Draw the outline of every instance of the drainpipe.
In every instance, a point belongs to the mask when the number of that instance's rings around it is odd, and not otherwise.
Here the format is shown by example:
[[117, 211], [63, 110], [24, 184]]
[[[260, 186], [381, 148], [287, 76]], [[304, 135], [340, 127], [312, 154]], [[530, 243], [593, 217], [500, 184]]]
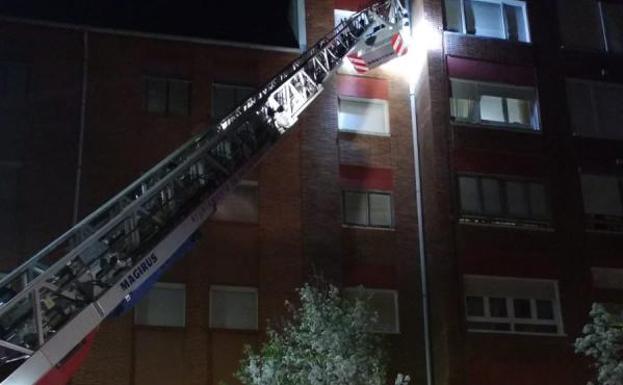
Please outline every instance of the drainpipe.
[[82, 84], [81, 95], [80, 116], [80, 120], [78, 144], [78, 154], [76, 170], [75, 188], [75, 192], [73, 206], [73, 211], [72, 224], [76, 224], [78, 220], [82, 168], [83, 164], [83, 156], [84, 136], [86, 117], [87, 82], [88, 80], [88, 50], [89, 46], [88, 41], [88, 31], [84, 29], [82, 38], [83, 46], [82, 71]]
[[[432, 342], [430, 328], [430, 307], [428, 291], [427, 256], [426, 251], [423, 204], [422, 183], [422, 174], [417, 120], [416, 97], [416, 85], [414, 80], [409, 80], [409, 92], [411, 119], [414, 162], [414, 171], [418, 232], [419, 260], [420, 272], [422, 313], [424, 341], [426, 380], [426, 385], [434, 385], [433, 372]], [[409, 13], [410, 23], [410, 30], [411, 40], [415, 42], [415, 18], [413, 12], [413, 1], [406, 1]], [[414, 68], [411, 70], [418, 70], [423, 71], [423, 69], [418, 69]]]
[[413, 144], [416, 199], [418, 227], [419, 262], [420, 268], [421, 294], [425, 357], [426, 373], [426, 381], [427, 385], [433, 385], [433, 375], [432, 348], [430, 328], [430, 307], [428, 291], [427, 259], [425, 237], [422, 186], [422, 177], [418, 134], [416, 104], [415, 85], [410, 83], [409, 90]]

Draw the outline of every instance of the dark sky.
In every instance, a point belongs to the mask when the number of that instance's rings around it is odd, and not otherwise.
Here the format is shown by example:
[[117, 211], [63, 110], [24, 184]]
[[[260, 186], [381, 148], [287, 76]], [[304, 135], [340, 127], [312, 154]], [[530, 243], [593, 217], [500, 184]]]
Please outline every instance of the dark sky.
[[290, 0], [131, 0], [0, 0], [0, 14], [12, 16], [39, 19], [103, 27], [218, 39], [224, 39], [245, 42], [294, 47], [296, 43], [288, 18]]

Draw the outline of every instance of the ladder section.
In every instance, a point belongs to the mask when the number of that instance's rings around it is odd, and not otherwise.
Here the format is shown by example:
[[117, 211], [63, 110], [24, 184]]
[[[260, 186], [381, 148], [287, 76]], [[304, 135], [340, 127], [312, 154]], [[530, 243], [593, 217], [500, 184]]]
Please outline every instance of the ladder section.
[[129, 300], [133, 292], [173, 255], [210, 215], [219, 199], [234, 187], [242, 175], [259, 161], [262, 155], [296, 122], [299, 115], [322, 90], [322, 84], [351, 49], [372, 30], [403, 23], [406, 15], [398, 0], [385, 0], [374, 4], [343, 22], [295, 60], [211, 129], [191, 139], [124, 190], [9, 274], [0, 281], [0, 367], [11, 368], [11, 374], [1, 380], [3, 385], [34, 384], [48, 371], [60, 362], [120, 304]]

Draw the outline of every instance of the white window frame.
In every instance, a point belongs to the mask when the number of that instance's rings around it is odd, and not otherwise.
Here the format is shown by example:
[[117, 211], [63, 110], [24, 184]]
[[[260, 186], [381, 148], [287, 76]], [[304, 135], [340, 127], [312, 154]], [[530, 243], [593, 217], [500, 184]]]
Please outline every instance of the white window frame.
[[[211, 285], [209, 293], [209, 326], [211, 329], [222, 330], [247, 331], [255, 331], [259, 330], [259, 290], [255, 287], [243, 286], [221, 285]], [[255, 294], [256, 299], [255, 320], [255, 324], [253, 328], [225, 328], [218, 326], [213, 326], [213, 314], [214, 309], [212, 305], [213, 303], [213, 296], [214, 290], [230, 292], [245, 293], [251, 293]]]
[[399, 310], [399, 294], [397, 290], [365, 287], [358, 286], [360, 287], [346, 287], [342, 290], [347, 294], [357, 295], [362, 289], [364, 295], [378, 293], [391, 294], [393, 298], [394, 312], [394, 316], [395, 322], [393, 331], [385, 331], [372, 328], [371, 332], [379, 334], [391, 334], [393, 335], [401, 333], [400, 325]]
[[[389, 115], [389, 105], [388, 101], [383, 99], [369, 98], [363, 98], [359, 97], [347, 96], [338, 95], [338, 132], [351, 133], [357, 134], [374, 136], [387, 137], [391, 136], [390, 122]], [[339, 104], [341, 100], [356, 102], [362, 102], [366, 103], [379, 104], [383, 106], [384, 119], [385, 131], [383, 132], [371, 131], [355, 129], [343, 129], [339, 127], [339, 117], [340, 109]]]
[[[463, 298], [464, 314], [467, 330], [467, 332], [493, 334], [512, 334], [531, 335], [554, 336], [565, 336], [560, 301], [559, 288], [557, 279], [556, 280], [494, 276], [472, 275], [463, 275], [463, 282], [465, 282], [465, 278], [479, 280], [477, 279], [492, 281], [498, 280], [508, 282], [516, 281], [517, 285], [525, 285], [531, 282], [538, 284], [551, 284], [554, 292], [554, 298], [548, 299], [552, 302], [553, 320], [536, 319], [536, 303], [537, 299], [526, 296], [522, 297], [512, 297], [502, 294], [493, 293], [485, 296], [474, 295], [466, 292], [464, 283], [463, 290]], [[514, 310], [513, 299], [530, 299], [530, 305], [532, 318], [516, 318], [514, 315]], [[490, 317], [489, 298], [505, 298], [506, 302], [507, 317]], [[467, 313], [467, 297], [479, 297], [483, 299], [484, 316], [469, 316]], [[516, 324], [527, 325], [533, 325], [556, 326], [557, 333], [514, 331]], [[510, 330], [494, 330], [469, 328], [468, 322], [500, 323], [509, 324]]]
[[[152, 327], [175, 328], [182, 328], [186, 327], [186, 284], [182, 283], [162, 282], [157, 282], [151, 287], [154, 288], [168, 289], [179, 290], [183, 290], [183, 302], [182, 306], [183, 310], [182, 315], [182, 321], [183, 325], [179, 326], [179, 325], [174, 326], [164, 325], [150, 325], [146, 324], [138, 323], [138, 311], [134, 310], [134, 323], [136, 326], [147, 327]], [[149, 295], [149, 291], [148, 293], [145, 295]]]
[[[393, 230], [395, 227], [394, 198], [394, 194], [390, 191], [376, 190], [352, 189], [343, 189], [341, 194], [342, 212], [342, 220], [343, 226], [347, 227], [367, 229]], [[367, 209], [368, 213], [367, 224], [358, 224], [346, 223], [346, 209], [345, 194], [348, 193], [362, 193], [366, 194], [368, 207]], [[391, 224], [388, 226], [370, 225], [370, 202], [369, 195], [371, 194], [386, 195], [390, 197], [390, 208]]]
[[464, 0], [459, 0], [461, 16], [461, 29], [460, 33], [467, 36], [473, 36], [481, 38], [488, 38], [512, 41], [514, 41], [509, 39], [507, 26], [503, 11], [503, 5], [506, 4], [512, 6], [518, 6], [522, 9], [524, 17], [524, 26], [526, 34], [526, 41], [517, 41], [515, 42], [529, 44], [532, 43], [529, 25], [530, 26], [528, 18], [527, 6], [525, 1], [515, 0], [476, 0], [476, 1], [499, 4], [502, 8], [501, 26], [505, 36], [504, 38], [498, 38], [473, 34], [468, 34], [467, 31]]
[[[459, 78], [453, 77], [449, 78], [451, 86], [453, 81], [474, 84], [478, 87], [478, 85], [484, 85], [519, 90], [533, 90], [535, 95], [534, 102], [534, 113], [535, 117], [533, 122], [528, 126], [520, 125], [507, 122], [488, 121], [480, 119], [480, 101], [476, 101], [479, 116], [479, 120], [476, 122], [465, 120], [457, 120], [452, 116], [450, 116], [452, 124], [461, 125], [474, 125], [483, 127], [502, 128], [508, 129], [512, 131], [523, 132], [542, 132], [541, 127], [541, 117], [538, 90], [537, 86], [519, 86], [510, 84]], [[504, 108], [505, 119], [508, 120], [508, 112], [506, 108]], [[450, 98], [450, 102], [451, 104], [455, 98], [452, 94]], [[503, 97], [504, 101], [506, 101], [507, 97]]]

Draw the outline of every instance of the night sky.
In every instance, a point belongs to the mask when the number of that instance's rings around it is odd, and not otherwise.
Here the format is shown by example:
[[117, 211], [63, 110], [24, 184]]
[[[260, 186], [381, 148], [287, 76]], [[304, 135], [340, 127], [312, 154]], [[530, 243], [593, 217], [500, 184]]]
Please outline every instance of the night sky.
[[176, 1], [170, 0], [0, 0], [0, 14], [12, 16], [128, 30], [207, 38], [293, 47], [297, 46], [293, 32], [288, 23], [288, 6], [291, 0], [180, 0]]

